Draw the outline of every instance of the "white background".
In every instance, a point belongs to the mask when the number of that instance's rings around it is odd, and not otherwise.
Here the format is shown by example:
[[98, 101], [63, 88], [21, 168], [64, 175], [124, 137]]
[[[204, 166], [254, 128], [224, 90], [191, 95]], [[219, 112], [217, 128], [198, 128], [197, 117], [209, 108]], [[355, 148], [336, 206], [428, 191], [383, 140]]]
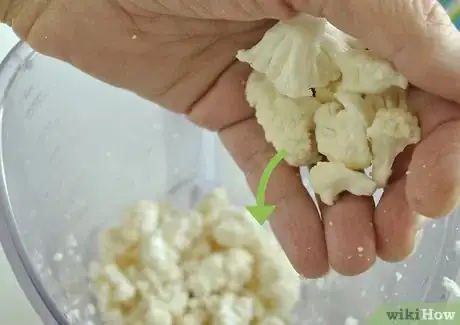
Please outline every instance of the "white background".
[[[0, 292], [0, 324], [23, 325], [40, 325], [42, 324], [38, 317], [31, 307], [27, 299], [18, 284], [16, 279], [13, 274], [0, 244], [0, 281], [1, 285]], [[0, 60], [1, 62], [12, 47], [18, 40], [16, 36], [8, 28], [3, 25], [0, 25]]]

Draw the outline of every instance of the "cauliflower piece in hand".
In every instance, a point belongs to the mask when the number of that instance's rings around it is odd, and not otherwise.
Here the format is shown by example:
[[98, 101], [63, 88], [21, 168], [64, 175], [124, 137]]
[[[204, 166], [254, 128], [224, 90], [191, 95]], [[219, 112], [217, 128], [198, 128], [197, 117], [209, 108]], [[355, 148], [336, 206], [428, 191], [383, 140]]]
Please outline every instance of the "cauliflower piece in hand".
[[418, 119], [408, 111], [402, 108], [392, 108], [388, 109], [382, 109], [378, 111], [372, 125], [367, 131], [367, 133], [371, 143], [373, 158], [371, 177], [376, 183], [378, 187], [384, 187], [390, 177], [393, 163], [398, 154], [402, 152], [409, 145], [419, 143], [421, 136], [421, 131], [418, 123]]
[[311, 165], [319, 160], [319, 156], [316, 150], [314, 141], [312, 138], [312, 132], [314, 128], [314, 123], [313, 118], [316, 110], [321, 104], [315, 99], [311, 97], [305, 97], [293, 99], [287, 97], [279, 94], [262, 74], [254, 71], [250, 76], [247, 82], [246, 89], [246, 96], [249, 104], [255, 108], [257, 121], [264, 128], [266, 140], [274, 145], [277, 151], [285, 150], [287, 153], [285, 159], [290, 165], [297, 166]]
[[371, 196], [376, 189], [376, 185], [374, 181], [367, 177], [364, 173], [348, 169], [343, 163], [337, 162], [320, 162], [310, 170], [310, 181], [314, 191], [320, 196], [322, 202], [328, 205], [333, 205], [334, 202], [339, 194], [346, 191], [358, 196]]
[[376, 112], [381, 109], [386, 108], [384, 109], [395, 108], [399, 108], [407, 110], [407, 90], [396, 87], [392, 87], [380, 94], [369, 94], [364, 96], [365, 105], [370, 106]]
[[394, 85], [405, 90], [408, 86], [408, 81], [404, 76], [395, 70], [390, 62], [371, 56], [367, 50], [351, 48], [351, 47], [344, 51], [338, 51], [332, 54], [335, 59], [335, 62], [339, 67], [342, 74], [342, 82], [340, 86], [341, 90], [352, 92], [370, 94], [381, 93]]
[[366, 101], [360, 94], [356, 93], [346, 92], [342, 91], [338, 91], [335, 95], [335, 97], [343, 106], [347, 110], [356, 112], [361, 118], [363, 123], [368, 127], [371, 126], [376, 114], [377, 110], [370, 102]]
[[293, 98], [312, 96], [310, 88], [325, 87], [331, 82], [340, 79], [340, 71], [322, 46], [322, 40], [328, 23], [325, 19], [303, 14], [287, 22], [280, 22], [267, 31], [262, 40], [251, 49], [239, 51], [237, 57], [240, 61], [249, 63], [254, 70], [265, 75], [280, 94]]
[[330, 162], [341, 162], [348, 168], [355, 170], [359, 170], [364, 169], [370, 166], [372, 158], [366, 134], [367, 126], [363, 119], [361, 113], [356, 110], [342, 107], [339, 103], [333, 102], [321, 105], [315, 113], [314, 120], [316, 127], [315, 131], [318, 151], [327, 157]]

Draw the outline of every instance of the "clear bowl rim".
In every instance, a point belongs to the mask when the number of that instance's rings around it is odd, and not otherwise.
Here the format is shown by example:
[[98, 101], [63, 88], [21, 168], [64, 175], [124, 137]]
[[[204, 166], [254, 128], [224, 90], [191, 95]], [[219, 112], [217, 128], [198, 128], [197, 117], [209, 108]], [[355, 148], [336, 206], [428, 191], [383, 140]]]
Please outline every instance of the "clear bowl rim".
[[[45, 324], [49, 324], [68, 325], [68, 322], [51, 297], [42, 282], [34, 271], [32, 262], [29, 258], [16, 224], [9, 198], [3, 158], [3, 139], [0, 143], [0, 185], [2, 188], [0, 191], [0, 243], [3, 247], [6, 257], [21, 288], [24, 292], [32, 307]], [[3, 103], [17, 76], [20, 70], [23, 66], [36, 52], [25, 42], [19, 41], [8, 53], [4, 60], [0, 64], [0, 134], [3, 134], [3, 116], [4, 110]]]
[[[3, 159], [3, 144], [0, 140], [0, 185], [2, 188], [0, 191], [0, 244], [3, 246], [5, 254], [21, 287], [32, 306], [45, 324], [69, 325], [68, 321], [57, 305], [49, 294], [39, 277], [33, 270], [33, 265], [22, 242], [19, 231], [16, 225], [9, 198]], [[25, 42], [20, 41], [14, 45], [5, 58], [0, 64], [0, 135], [2, 134], [3, 128], [3, 114], [4, 110], [3, 103], [20, 70], [27, 62], [31, 58], [37, 53]], [[445, 233], [442, 244], [443, 249], [439, 251], [437, 261], [432, 261], [436, 264], [442, 263], [442, 258], [447, 248], [445, 242], [455, 236], [455, 223], [447, 221], [446, 229], [451, 224], [451, 229]], [[440, 284], [436, 285], [435, 279], [440, 276], [438, 273], [430, 276], [430, 282], [426, 290], [421, 302], [426, 302], [429, 298], [431, 293], [440, 291]], [[449, 218], [454, 219], [455, 215], [460, 216], [460, 208], [457, 208]]]

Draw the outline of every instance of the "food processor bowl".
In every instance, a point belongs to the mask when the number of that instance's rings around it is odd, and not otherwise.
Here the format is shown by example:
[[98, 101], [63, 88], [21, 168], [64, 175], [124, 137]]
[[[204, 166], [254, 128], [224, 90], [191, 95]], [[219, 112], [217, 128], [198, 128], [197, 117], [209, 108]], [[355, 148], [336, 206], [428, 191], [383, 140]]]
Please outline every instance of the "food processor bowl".
[[[0, 68], [1, 149], [0, 237], [9, 260], [22, 287], [45, 324], [74, 325], [101, 325], [88, 288], [87, 266], [97, 255], [96, 237], [101, 230], [118, 222], [126, 206], [140, 199], [160, 199], [173, 185], [185, 180], [201, 180], [224, 186], [235, 204], [247, 205], [254, 201], [241, 173], [214, 134], [200, 130], [187, 120], [133, 94], [98, 81], [67, 64], [33, 52], [25, 43], [20, 43], [11, 52]], [[302, 282], [302, 297], [294, 312], [292, 325], [340, 325], [349, 315], [362, 321], [383, 304], [405, 302], [440, 302], [448, 299], [442, 284], [442, 276], [456, 279], [460, 264], [455, 251], [460, 216], [457, 210], [448, 218], [427, 222], [417, 251], [406, 261], [394, 264], [379, 262], [369, 271], [357, 277], [343, 277], [333, 273], [323, 279]]]

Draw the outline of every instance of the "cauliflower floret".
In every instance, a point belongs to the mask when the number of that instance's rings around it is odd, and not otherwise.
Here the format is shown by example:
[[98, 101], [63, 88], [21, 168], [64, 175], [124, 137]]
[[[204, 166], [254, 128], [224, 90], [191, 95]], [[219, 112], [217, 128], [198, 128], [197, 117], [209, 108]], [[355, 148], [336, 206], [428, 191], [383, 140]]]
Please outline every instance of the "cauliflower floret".
[[372, 195], [376, 189], [376, 185], [374, 181], [368, 178], [364, 173], [348, 169], [343, 163], [337, 162], [320, 162], [310, 170], [310, 178], [311, 184], [314, 190], [320, 197], [322, 202], [328, 205], [332, 205], [340, 193], [347, 191], [355, 195], [361, 196], [366, 195]]
[[383, 92], [392, 86], [396, 86], [405, 89], [409, 86], [407, 79], [394, 69], [390, 62], [371, 56], [366, 50], [351, 48], [346, 49], [348, 50], [335, 52], [335, 62], [339, 67], [342, 74], [342, 81], [340, 86], [340, 90], [359, 93], [372, 94]]
[[253, 317], [253, 300], [249, 297], [239, 297], [232, 293], [225, 293], [220, 300], [216, 310], [214, 310], [212, 321], [212, 325], [250, 325], [251, 321]]
[[372, 125], [367, 132], [371, 144], [373, 156], [373, 166], [371, 176], [376, 183], [378, 187], [384, 187], [390, 177], [392, 165], [397, 155], [403, 151], [408, 145], [415, 144], [420, 141], [421, 133], [417, 118], [408, 111], [401, 108], [391, 108], [389, 109], [382, 109], [378, 111]]
[[346, 92], [342, 91], [338, 91], [335, 95], [335, 97], [343, 106], [346, 110], [355, 111], [361, 118], [363, 122], [367, 127], [371, 126], [376, 114], [377, 110], [371, 103], [365, 101], [361, 95], [356, 93]]
[[316, 139], [319, 152], [326, 156], [330, 162], [339, 162], [344, 163], [346, 167], [356, 170], [364, 169], [370, 166], [372, 158], [366, 135], [367, 125], [358, 111], [347, 108], [343, 109], [341, 105], [335, 102], [321, 105], [315, 113], [314, 120], [316, 124]]
[[407, 110], [407, 90], [402, 89], [397, 87], [391, 87], [386, 91], [380, 94], [369, 94], [365, 95], [364, 100], [367, 106], [371, 106], [376, 113], [379, 109], [387, 108], [385, 109], [394, 108], [399, 108]]
[[275, 90], [262, 74], [253, 71], [248, 80], [246, 87], [246, 94], [249, 104], [255, 108], [258, 123], [263, 127], [267, 141], [271, 142], [278, 151], [285, 150], [287, 153], [285, 159], [290, 165], [298, 166], [309, 165], [319, 160], [311, 134], [314, 128], [313, 117], [316, 110], [320, 105], [318, 101], [311, 97], [305, 97], [293, 99], [277, 94]]
[[344, 91], [369, 94], [380, 93], [393, 86], [406, 89], [408, 85], [407, 79], [394, 69], [391, 63], [373, 55], [366, 49], [363, 43], [338, 29], [334, 26], [328, 23], [324, 37], [323, 46], [333, 61], [339, 68], [341, 75], [340, 89]]
[[340, 78], [340, 71], [323, 48], [321, 42], [327, 26], [327, 21], [321, 18], [317, 18], [303, 13], [289, 22], [280, 22], [270, 29], [259, 43], [249, 50], [238, 51], [237, 57], [240, 61], [249, 63], [254, 70], [266, 75], [279, 93], [292, 98], [304, 97], [313, 95], [310, 88], [325, 87], [331, 82]]

